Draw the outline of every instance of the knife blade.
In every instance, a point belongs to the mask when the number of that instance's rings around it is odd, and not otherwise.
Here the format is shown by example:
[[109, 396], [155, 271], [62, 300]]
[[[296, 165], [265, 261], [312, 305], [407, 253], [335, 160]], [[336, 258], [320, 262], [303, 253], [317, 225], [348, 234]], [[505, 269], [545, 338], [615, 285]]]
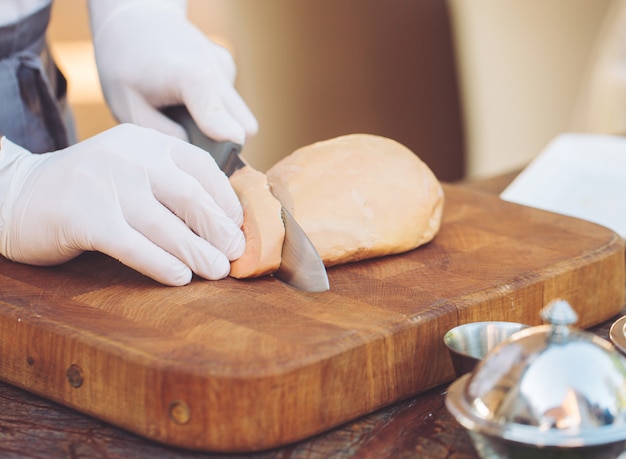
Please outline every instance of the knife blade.
[[[278, 269], [273, 275], [278, 279], [300, 290], [311, 292], [321, 292], [329, 290], [329, 282], [326, 270], [322, 260], [314, 246], [304, 231], [285, 207], [281, 205], [281, 213], [285, 229], [285, 236], [282, 248], [281, 263]], [[242, 145], [229, 141], [215, 141], [204, 134], [198, 127], [188, 111], [183, 105], [163, 108], [163, 113], [183, 127], [187, 133], [190, 142], [210, 153], [224, 173], [229, 177], [237, 170], [246, 166], [240, 156]]]

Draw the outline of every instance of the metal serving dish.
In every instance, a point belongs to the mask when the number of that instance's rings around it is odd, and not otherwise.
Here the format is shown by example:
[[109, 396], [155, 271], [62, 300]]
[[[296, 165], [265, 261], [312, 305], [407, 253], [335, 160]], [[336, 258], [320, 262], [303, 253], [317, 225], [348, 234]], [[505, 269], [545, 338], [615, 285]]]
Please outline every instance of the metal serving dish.
[[486, 321], [484, 322], [474, 322], [460, 325], [451, 329], [444, 336], [444, 342], [448, 349], [455, 371], [457, 377], [472, 371], [475, 367], [488, 353], [493, 348], [510, 337], [516, 332], [528, 326], [526, 325], [514, 322], [494, 321]]
[[456, 380], [450, 387], [446, 397], [446, 406], [460, 424], [468, 430], [478, 454], [484, 458], [618, 458], [626, 448], [626, 360], [609, 342], [589, 333], [570, 328], [578, 317], [566, 301], [558, 300], [545, 307], [541, 317], [551, 325], [525, 328], [497, 346], [476, 366], [475, 370]]

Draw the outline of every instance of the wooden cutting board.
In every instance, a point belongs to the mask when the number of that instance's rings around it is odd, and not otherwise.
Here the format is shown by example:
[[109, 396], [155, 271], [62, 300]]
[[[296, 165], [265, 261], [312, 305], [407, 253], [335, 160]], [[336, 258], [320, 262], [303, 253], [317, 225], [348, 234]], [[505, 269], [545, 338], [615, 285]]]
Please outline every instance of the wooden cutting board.
[[0, 260], [0, 379], [152, 439], [187, 448], [217, 451], [249, 451], [274, 447], [302, 439], [453, 378], [453, 368], [441, 338], [447, 330], [463, 322], [504, 319], [538, 325], [540, 308], [556, 297], [567, 299], [580, 314], [579, 326], [588, 327], [614, 316], [624, 305], [624, 242], [617, 234], [594, 224], [501, 201], [495, 196], [447, 184], [444, 219], [440, 233], [432, 243], [408, 253], [329, 269], [330, 292], [303, 294], [270, 277], [246, 281], [228, 279], [214, 282], [195, 279], [188, 287], [163, 287], [101, 254], [89, 253], [61, 266], [43, 269]]

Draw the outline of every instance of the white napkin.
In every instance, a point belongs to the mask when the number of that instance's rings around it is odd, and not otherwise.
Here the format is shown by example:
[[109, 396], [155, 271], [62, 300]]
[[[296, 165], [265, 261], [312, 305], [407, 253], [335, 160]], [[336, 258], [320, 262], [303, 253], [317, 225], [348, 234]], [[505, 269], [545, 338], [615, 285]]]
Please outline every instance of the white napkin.
[[626, 137], [586, 134], [562, 134], [554, 139], [520, 174], [500, 195], [502, 199], [591, 221], [610, 228], [626, 239]]

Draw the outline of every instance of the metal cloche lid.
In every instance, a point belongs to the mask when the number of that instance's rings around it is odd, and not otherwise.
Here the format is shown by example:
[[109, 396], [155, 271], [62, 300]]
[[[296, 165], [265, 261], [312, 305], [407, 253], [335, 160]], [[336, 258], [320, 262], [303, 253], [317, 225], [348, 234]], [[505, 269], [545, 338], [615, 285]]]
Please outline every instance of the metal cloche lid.
[[446, 402], [448, 408], [461, 424], [470, 430], [514, 441], [538, 445], [567, 446], [591, 445], [626, 439], [626, 360], [609, 342], [589, 333], [569, 327], [577, 321], [577, 315], [565, 300], [556, 300], [542, 310], [542, 318], [551, 324], [521, 330], [492, 350], [472, 373], [456, 381], [450, 388]]

